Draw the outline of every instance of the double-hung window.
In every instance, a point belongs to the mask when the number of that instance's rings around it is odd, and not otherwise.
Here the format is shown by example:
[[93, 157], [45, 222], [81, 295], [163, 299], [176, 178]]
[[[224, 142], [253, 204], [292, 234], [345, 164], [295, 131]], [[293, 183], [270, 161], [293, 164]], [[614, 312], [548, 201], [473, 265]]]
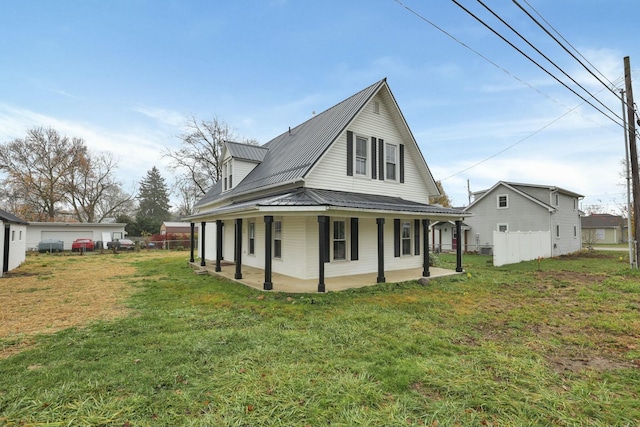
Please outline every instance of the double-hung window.
[[346, 249], [347, 245], [346, 236], [346, 220], [333, 220], [333, 260], [346, 260]]
[[401, 230], [401, 251], [402, 255], [411, 255], [411, 222], [403, 222]]
[[356, 135], [355, 154], [355, 169], [356, 175], [367, 176], [367, 157], [368, 143], [368, 139]]
[[273, 257], [278, 259], [282, 258], [282, 221], [277, 219], [274, 223], [274, 238]]
[[229, 160], [222, 164], [223, 186], [223, 191], [225, 191], [232, 188], [233, 187], [233, 183], [232, 174], [233, 176], [232, 167], [232, 162], [233, 161]]
[[500, 209], [504, 209], [508, 208], [508, 195], [506, 194], [501, 194], [497, 196], [497, 208]]
[[385, 180], [396, 180], [397, 174], [397, 147], [394, 145], [386, 144], [385, 149]]
[[249, 247], [248, 252], [251, 256], [255, 254], [255, 222], [251, 221], [248, 225], [249, 227], [248, 231]]

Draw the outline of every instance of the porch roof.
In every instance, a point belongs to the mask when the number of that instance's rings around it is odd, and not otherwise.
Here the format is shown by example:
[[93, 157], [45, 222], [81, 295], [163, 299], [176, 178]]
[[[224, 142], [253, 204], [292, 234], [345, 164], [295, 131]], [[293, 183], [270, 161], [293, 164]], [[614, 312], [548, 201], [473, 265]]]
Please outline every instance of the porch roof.
[[333, 208], [375, 212], [417, 214], [439, 218], [458, 219], [470, 216], [469, 212], [406, 200], [398, 197], [320, 189], [299, 188], [289, 192], [236, 202], [217, 208], [201, 212], [188, 218], [192, 220], [196, 219], [219, 216], [226, 214], [275, 209], [283, 211], [287, 208], [298, 211], [302, 208], [309, 208], [309, 210], [325, 210]]

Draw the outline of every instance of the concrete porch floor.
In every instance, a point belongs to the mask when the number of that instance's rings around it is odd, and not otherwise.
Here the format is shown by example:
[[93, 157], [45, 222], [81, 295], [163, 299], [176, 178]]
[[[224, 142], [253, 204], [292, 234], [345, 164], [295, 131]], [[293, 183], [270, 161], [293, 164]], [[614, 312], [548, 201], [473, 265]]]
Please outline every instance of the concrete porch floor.
[[[221, 266], [222, 272], [215, 272], [215, 261], [206, 260], [206, 266], [202, 267], [198, 261], [189, 264], [196, 270], [205, 270], [208, 274], [220, 276], [258, 290], [263, 290], [265, 270], [244, 265], [242, 267], [242, 279], [235, 279], [235, 264], [228, 262], [223, 262]], [[270, 292], [303, 293], [317, 293], [318, 279], [300, 279], [273, 272], [272, 277], [273, 288]], [[376, 285], [377, 273], [369, 273], [356, 275], [325, 278], [325, 290], [328, 292]], [[404, 270], [386, 271], [385, 278], [387, 283], [396, 283], [420, 279], [422, 275], [422, 268]], [[462, 274], [452, 270], [430, 267], [430, 279], [434, 278]]]

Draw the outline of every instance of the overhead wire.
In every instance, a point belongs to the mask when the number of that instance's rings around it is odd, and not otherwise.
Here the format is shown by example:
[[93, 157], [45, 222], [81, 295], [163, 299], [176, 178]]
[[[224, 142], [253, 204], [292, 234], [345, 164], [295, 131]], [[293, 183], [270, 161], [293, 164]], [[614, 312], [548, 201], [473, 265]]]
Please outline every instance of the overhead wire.
[[[541, 132], [576, 110], [584, 104], [588, 104], [619, 126], [624, 126], [602, 111], [582, 96], [569, 87], [544, 68], [514, 45], [507, 40], [485, 23], [461, 5], [455, 0], [451, 0], [481, 23], [491, 31], [522, 54], [561, 84], [582, 99], [582, 103], [570, 109], [566, 112], [550, 122], [523, 138], [494, 154], [462, 170], [443, 179], [443, 181], [465, 172], [496, 157]], [[417, 17], [430, 25], [489, 63], [535, 91], [541, 95], [566, 108], [569, 108], [553, 98], [499, 65], [481, 53], [460, 40], [447, 31], [406, 5], [400, 0], [393, 0], [398, 4]], [[605, 88], [613, 92], [613, 90], [622, 78], [619, 78], [614, 82], [609, 81], [611, 88], [605, 84]], [[553, 62], [525, 40], [529, 45], [546, 58], [549, 62]], [[584, 90], [589, 93], [590, 97], [597, 100], [595, 96], [579, 85]], [[615, 116], [622, 120], [616, 113], [612, 111]], [[508, 26], [503, 20], [494, 14], [499, 19]], [[519, 33], [512, 29], [517, 34], [522, 38]], [[605, 89], [601, 89], [598, 93], [602, 92]], [[574, 83], [578, 84], [573, 78]], [[480, 0], [477, 1], [482, 4]]]
[[[494, 29], [471, 11], [462, 5], [456, 0], [451, 1], [480, 23], [513, 48], [548, 75], [592, 107], [608, 118], [616, 124], [622, 127], [622, 124], [617, 122], [617, 121], [598, 108], [584, 97], [554, 75], [536, 61]], [[622, 120], [617, 114], [615, 115], [621, 120]]]
[[572, 77], [552, 60], [535, 46], [519, 32], [508, 23], [494, 11], [484, 3], [480, 0], [477, 0], [481, 5], [495, 17], [499, 20], [533, 49], [556, 68], [558, 70], [568, 78], [602, 106], [617, 117], [618, 119], [623, 120], [620, 116], [592, 94], [583, 86]]
[[[574, 55], [536, 19], [522, 6], [519, 4], [517, 0], [511, 0], [517, 6], [535, 23], [557, 43], [561, 47], [579, 63], [588, 72], [600, 82], [604, 86], [608, 88], [607, 84], [605, 83], [597, 76], [581, 61]], [[590, 65], [612, 85], [614, 85], [606, 77], [573, 46], [535, 9], [525, 0], [523, 0], [533, 11], [553, 29], [556, 33], [561, 38]], [[618, 94], [613, 89], [609, 89], [617, 98]]]

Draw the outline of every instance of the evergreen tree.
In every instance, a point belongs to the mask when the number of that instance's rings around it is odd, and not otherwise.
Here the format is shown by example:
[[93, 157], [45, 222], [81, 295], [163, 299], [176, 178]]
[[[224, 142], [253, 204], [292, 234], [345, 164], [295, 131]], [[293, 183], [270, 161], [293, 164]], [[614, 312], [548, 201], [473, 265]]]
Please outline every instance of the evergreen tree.
[[171, 219], [169, 199], [169, 191], [164, 179], [160, 174], [159, 170], [154, 166], [141, 181], [138, 195], [139, 205], [138, 211], [136, 217], [136, 221], [139, 225], [140, 231], [148, 232], [153, 234], [158, 233], [162, 222]]

